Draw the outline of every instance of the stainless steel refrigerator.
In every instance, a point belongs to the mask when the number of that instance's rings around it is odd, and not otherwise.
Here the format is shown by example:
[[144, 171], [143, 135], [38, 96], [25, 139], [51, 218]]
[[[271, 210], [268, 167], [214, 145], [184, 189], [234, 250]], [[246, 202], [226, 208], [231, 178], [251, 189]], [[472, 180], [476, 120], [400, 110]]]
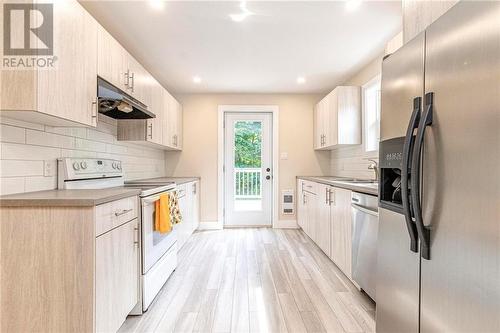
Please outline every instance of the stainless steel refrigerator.
[[380, 182], [377, 283], [377, 309], [376, 318], [377, 332], [500, 332], [500, 1], [487, 2], [461, 1], [419, 35], [383, 61], [380, 159], [381, 177]]

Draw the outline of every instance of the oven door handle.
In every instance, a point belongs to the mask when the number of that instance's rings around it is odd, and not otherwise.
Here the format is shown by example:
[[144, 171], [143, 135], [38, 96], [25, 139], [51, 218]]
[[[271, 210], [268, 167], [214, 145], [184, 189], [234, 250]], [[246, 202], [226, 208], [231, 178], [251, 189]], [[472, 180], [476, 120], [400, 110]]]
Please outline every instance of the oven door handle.
[[171, 193], [175, 191], [176, 190], [172, 190], [172, 191], [163, 192], [157, 195], [152, 196], [144, 198], [142, 200], [143, 205], [147, 205], [151, 204], [160, 199], [160, 195], [162, 194]]

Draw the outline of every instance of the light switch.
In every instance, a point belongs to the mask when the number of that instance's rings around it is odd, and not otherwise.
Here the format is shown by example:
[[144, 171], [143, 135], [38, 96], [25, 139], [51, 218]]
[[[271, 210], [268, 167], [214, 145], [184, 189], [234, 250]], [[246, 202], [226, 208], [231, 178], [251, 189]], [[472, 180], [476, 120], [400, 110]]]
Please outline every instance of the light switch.
[[286, 152], [282, 152], [280, 155], [280, 159], [283, 160], [287, 160], [288, 158], [288, 153]]

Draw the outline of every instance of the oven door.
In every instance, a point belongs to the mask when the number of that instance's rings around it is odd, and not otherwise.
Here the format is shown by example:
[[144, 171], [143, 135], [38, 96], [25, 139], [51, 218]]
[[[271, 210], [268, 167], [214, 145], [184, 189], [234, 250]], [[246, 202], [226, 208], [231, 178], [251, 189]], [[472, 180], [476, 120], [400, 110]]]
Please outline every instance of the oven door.
[[145, 274], [174, 244], [177, 240], [177, 232], [175, 226], [173, 227], [171, 232], [162, 234], [154, 230], [155, 208], [155, 202], [159, 200], [160, 194], [169, 193], [173, 191], [169, 191], [146, 197], [141, 199], [142, 213], [142, 263], [143, 261], [142, 273]]

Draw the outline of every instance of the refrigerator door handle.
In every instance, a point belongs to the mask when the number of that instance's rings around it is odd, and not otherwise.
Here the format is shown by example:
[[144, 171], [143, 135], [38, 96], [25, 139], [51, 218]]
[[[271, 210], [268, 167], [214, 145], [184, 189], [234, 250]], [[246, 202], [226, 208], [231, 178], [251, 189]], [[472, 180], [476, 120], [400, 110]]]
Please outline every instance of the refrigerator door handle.
[[409, 174], [412, 155], [413, 151], [414, 139], [413, 131], [417, 128], [420, 118], [422, 97], [416, 97], [413, 101], [413, 109], [408, 126], [403, 147], [403, 149], [401, 179], [401, 194], [403, 206], [403, 211], [410, 239], [410, 250], [413, 252], [418, 253], [418, 239], [416, 226], [412, 219], [412, 212], [409, 195]]
[[430, 260], [430, 229], [424, 226], [420, 200], [420, 177], [421, 155], [425, 131], [428, 126], [432, 125], [433, 115], [433, 93], [430, 92], [425, 95], [425, 102], [426, 108], [424, 113], [421, 117], [415, 140], [415, 144], [411, 167], [412, 171], [411, 183], [412, 193], [412, 201], [418, 235], [421, 243], [421, 256], [425, 259]]

